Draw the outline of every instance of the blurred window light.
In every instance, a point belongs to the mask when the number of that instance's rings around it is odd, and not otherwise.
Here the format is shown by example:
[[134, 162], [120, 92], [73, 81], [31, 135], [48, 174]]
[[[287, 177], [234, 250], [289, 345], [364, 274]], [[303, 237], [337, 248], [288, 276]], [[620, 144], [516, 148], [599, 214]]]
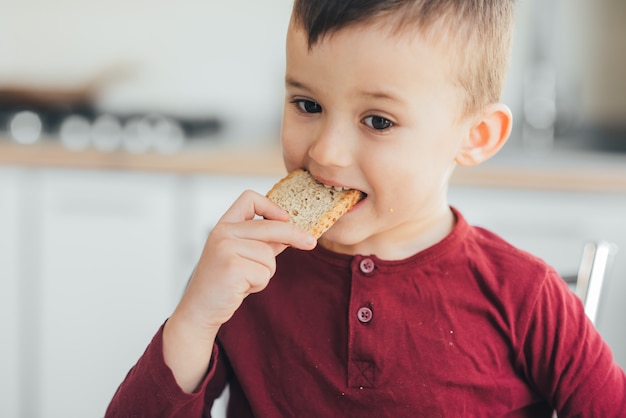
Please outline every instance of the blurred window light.
[[17, 142], [21, 144], [32, 144], [36, 142], [40, 139], [42, 132], [42, 122], [39, 116], [35, 113], [31, 111], [20, 111], [12, 117], [9, 123], [9, 131], [12, 138]]

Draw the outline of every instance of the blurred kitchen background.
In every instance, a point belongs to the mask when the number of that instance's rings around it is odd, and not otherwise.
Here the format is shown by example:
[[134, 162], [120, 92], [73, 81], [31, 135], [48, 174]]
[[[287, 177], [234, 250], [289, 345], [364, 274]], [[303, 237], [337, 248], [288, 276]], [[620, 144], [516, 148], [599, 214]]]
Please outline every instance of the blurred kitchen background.
[[[0, 318], [0, 416], [22, 418], [101, 417], [114, 391], [178, 301], [210, 228], [235, 198], [247, 187], [263, 193], [283, 174], [278, 140], [283, 93], [284, 39], [292, 0], [210, 0], [152, 1], [4, 0], [0, 12]], [[626, 363], [626, 129], [626, 2], [613, 0], [520, 0], [512, 64], [503, 100], [516, 115], [513, 136], [499, 156], [481, 166], [456, 172], [450, 199], [473, 223], [487, 226], [519, 246], [542, 256], [564, 275], [576, 275], [585, 242], [607, 240], [615, 244], [596, 324], [623, 368]]]

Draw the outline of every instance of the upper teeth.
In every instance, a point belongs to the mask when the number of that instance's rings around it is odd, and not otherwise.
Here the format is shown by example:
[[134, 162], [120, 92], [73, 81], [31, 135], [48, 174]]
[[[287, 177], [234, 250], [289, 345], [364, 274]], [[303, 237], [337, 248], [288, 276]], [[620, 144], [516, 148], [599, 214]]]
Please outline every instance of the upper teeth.
[[350, 190], [350, 188], [341, 186], [335, 186], [324, 184], [324, 187], [329, 188], [329, 189], [332, 188], [337, 191], [345, 191]]

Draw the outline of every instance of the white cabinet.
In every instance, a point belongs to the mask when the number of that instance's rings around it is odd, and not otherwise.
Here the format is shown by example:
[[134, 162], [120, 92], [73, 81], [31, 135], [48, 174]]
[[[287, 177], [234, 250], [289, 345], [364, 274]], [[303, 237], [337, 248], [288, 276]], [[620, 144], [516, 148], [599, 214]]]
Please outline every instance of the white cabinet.
[[[5, 370], [18, 375], [18, 384], [4, 392], [16, 400], [8, 412], [0, 415], [10, 417], [76, 417], [101, 416], [118, 385], [143, 351], [158, 327], [171, 312], [180, 295], [176, 292], [184, 276], [175, 249], [182, 241], [176, 226], [180, 207], [179, 177], [175, 176], [112, 172], [47, 170], [30, 170], [10, 181], [18, 190], [2, 187], [3, 202], [6, 194], [16, 195], [21, 211], [1, 205], [3, 233], [0, 242], [3, 255], [2, 272], [3, 293], [18, 293], [17, 321], [18, 337], [19, 348], [3, 344], [3, 350], [19, 351], [18, 355], [7, 352], [11, 368], [3, 370], [1, 381], [5, 387]], [[17, 317], [4, 315], [3, 327], [16, 327], [4, 319]], [[16, 261], [17, 267], [4, 262], [5, 255]], [[17, 252], [10, 244], [19, 235]], [[2, 304], [3, 312], [15, 307]], [[17, 332], [9, 328], [9, 336]]]
[[37, 417], [76, 417], [101, 416], [116, 387], [143, 351], [155, 331], [171, 312], [177, 300], [176, 281], [182, 274], [177, 268], [175, 247], [180, 241], [176, 229], [176, 194], [177, 178], [173, 176], [103, 172], [49, 171], [41, 179], [39, 254], [39, 305], [38, 309], [40, 356], [39, 380], [41, 397]]
[[19, 325], [19, 302], [20, 295], [18, 278], [18, 253], [19, 237], [18, 226], [19, 200], [18, 185], [20, 177], [19, 169], [0, 168], [0, 371], [0, 417], [17, 417], [19, 408], [19, 392], [18, 388], [20, 383], [19, 366], [19, 342], [20, 338]]

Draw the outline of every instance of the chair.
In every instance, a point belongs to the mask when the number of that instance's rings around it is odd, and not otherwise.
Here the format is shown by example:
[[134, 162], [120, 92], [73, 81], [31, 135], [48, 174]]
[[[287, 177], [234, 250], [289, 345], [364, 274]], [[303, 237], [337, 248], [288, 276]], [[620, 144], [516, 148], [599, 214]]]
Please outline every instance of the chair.
[[614, 255], [617, 251], [617, 246], [611, 243], [603, 241], [591, 241], [586, 243], [583, 249], [582, 258], [577, 275], [563, 277], [566, 281], [581, 300], [583, 301], [585, 312], [591, 322], [595, 325], [603, 284]]

